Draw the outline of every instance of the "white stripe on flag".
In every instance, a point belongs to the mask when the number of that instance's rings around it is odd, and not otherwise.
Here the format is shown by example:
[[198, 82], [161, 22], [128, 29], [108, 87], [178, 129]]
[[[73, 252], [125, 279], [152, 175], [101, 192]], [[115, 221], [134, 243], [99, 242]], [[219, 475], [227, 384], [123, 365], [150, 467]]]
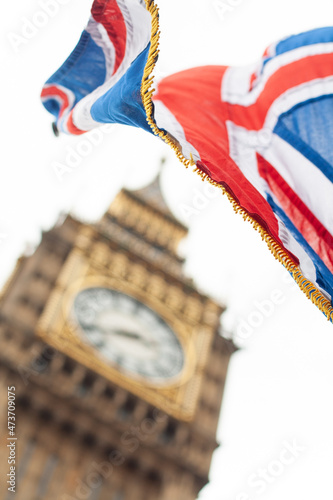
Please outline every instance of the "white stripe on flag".
[[273, 133], [271, 144], [269, 148], [258, 151], [277, 171], [294, 191], [309, 209], [326, 228], [332, 235], [333, 231], [333, 185], [321, 171], [311, 162], [288, 143]]
[[265, 119], [264, 128], [270, 130], [274, 129], [281, 114], [285, 113], [298, 104], [321, 96], [333, 94], [333, 76], [332, 76], [321, 79], [313, 80], [292, 88], [288, 90], [275, 100], [271, 107], [269, 109]]
[[226, 70], [223, 77], [222, 81], [221, 92], [221, 99], [226, 102], [235, 103], [239, 104], [244, 96], [248, 94], [250, 87], [252, 74], [257, 72], [261, 67], [261, 61], [257, 61], [251, 65], [241, 66], [229, 66]]
[[247, 179], [259, 192], [265, 199], [268, 186], [265, 180], [259, 175], [256, 154], [260, 147], [264, 147], [269, 145], [271, 138], [271, 134], [265, 130], [255, 131], [250, 131], [237, 125], [230, 121], [226, 121], [229, 141], [229, 152], [230, 156], [234, 161]]
[[193, 158], [196, 162], [201, 160], [199, 152], [187, 141], [184, 130], [180, 123], [169, 109], [165, 105], [162, 101], [158, 100], [154, 100], [155, 114], [155, 119], [158, 126], [160, 128], [167, 130], [172, 136], [178, 140], [181, 146], [183, 155], [189, 160], [192, 153]]
[[[301, 271], [305, 278], [312, 282], [325, 296], [327, 298], [331, 301], [331, 296], [319, 286], [317, 282], [316, 269], [313, 262], [301, 245], [300, 245], [286, 228], [283, 222], [278, 219], [279, 223], [279, 235], [282, 242], [286, 249], [288, 250], [299, 259], [300, 264], [299, 266]], [[273, 195], [275, 203], [279, 204], [278, 200], [276, 200]]]
[[100, 23], [98, 23], [91, 17], [86, 28], [86, 30], [91, 36], [93, 40], [103, 51], [105, 59], [106, 65], [106, 79], [109, 79], [112, 75], [115, 64], [115, 60], [116, 56], [114, 46], [109, 37], [106, 30]]
[[[267, 62], [264, 68], [263, 73], [259, 78], [254, 88], [250, 92], [248, 83], [253, 73], [258, 65], [252, 65], [244, 67], [229, 67], [226, 71], [222, 80], [221, 97], [223, 101], [244, 106], [250, 106], [254, 104], [262, 92], [269, 78], [279, 69], [284, 66], [292, 63], [309, 56], [324, 54], [331, 54], [333, 51], [333, 42], [305, 46], [292, 50], [277, 56]], [[242, 84], [239, 80], [243, 80]]]
[[[100, 122], [96, 122], [91, 115], [91, 107], [96, 101], [118, 82], [128, 69], [132, 62], [147, 46], [150, 40], [151, 30], [151, 16], [144, 6], [140, 5], [137, 0], [128, 0], [126, 7], [126, 13], [122, 8], [122, 1], [118, 2], [119, 7], [122, 11], [126, 25], [127, 31], [126, 50], [124, 58], [116, 73], [108, 80], [94, 91], [78, 102], [73, 111], [73, 123], [81, 130], [88, 131], [101, 125]], [[133, 18], [135, 24], [130, 24]]]

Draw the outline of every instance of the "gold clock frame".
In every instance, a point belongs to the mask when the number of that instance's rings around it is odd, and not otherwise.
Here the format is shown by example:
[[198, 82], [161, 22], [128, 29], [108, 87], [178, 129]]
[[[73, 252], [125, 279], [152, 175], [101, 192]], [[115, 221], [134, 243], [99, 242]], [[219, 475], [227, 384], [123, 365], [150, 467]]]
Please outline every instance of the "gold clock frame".
[[[169, 316], [167, 319], [163, 310], [158, 304], [150, 304], [147, 300], [129, 293], [125, 286], [119, 287], [120, 284], [109, 278], [101, 275], [85, 278], [81, 278], [70, 286], [64, 297], [62, 314], [67, 321], [68, 330], [71, 332], [72, 340], [81, 344], [82, 334], [80, 339], [80, 327], [78, 323], [70, 318], [72, 308], [75, 298], [79, 292], [89, 288], [102, 287], [117, 291], [133, 298], [144, 304], [151, 309], [161, 317], [173, 332], [180, 344], [184, 354], [184, 366], [179, 374], [160, 383], [150, 381], [135, 375], [127, 374], [118, 369], [117, 366], [98, 353], [98, 357], [100, 361], [110, 365], [109, 368], [116, 372], [114, 376], [121, 372], [123, 376], [129, 378], [134, 384], [145, 385], [152, 388], [175, 387], [187, 382], [193, 372], [196, 356], [194, 348], [190, 338], [185, 339], [181, 323], [176, 319]], [[96, 350], [88, 344], [86, 350], [95, 356]]]
[[[37, 335], [44, 341], [106, 379], [141, 398], [178, 419], [188, 421], [193, 420], [198, 400], [203, 373], [213, 332], [204, 325], [195, 324], [188, 318], [165, 304], [159, 293], [149, 287], [155, 275], [142, 264], [134, 260], [131, 255], [125, 255], [123, 251], [111, 249], [107, 244], [96, 242], [87, 251], [85, 235], [82, 235], [85, 245], [75, 247], [70, 253], [37, 326]], [[110, 288], [131, 296], [149, 307], [163, 318], [176, 335], [184, 351], [185, 364], [181, 373], [170, 383], [157, 385], [128, 375], [118, 370], [108, 362], [103, 360], [93, 347], [82, 341], [70, 317], [70, 312], [74, 298], [80, 290], [93, 286], [100, 286]]]

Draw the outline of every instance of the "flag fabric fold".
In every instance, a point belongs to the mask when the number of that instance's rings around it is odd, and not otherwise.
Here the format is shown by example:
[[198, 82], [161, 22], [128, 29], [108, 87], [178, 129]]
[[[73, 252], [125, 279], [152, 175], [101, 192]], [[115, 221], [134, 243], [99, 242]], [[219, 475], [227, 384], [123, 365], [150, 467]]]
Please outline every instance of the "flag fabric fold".
[[81, 134], [105, 123], [118, 123], [139, 127], [160, 137], [172, 147], [185, 166], [191, 166], [205, 179], [222, 189], [238, 212], [258, 230], [274, 255], [288, 270], [305, 293], [329, 319], [333, 321], [332, 299], [333, 295], [333, 27], [321, 28], [287, 38], [270, 46], [257, 64], [243, 67], [209, 66], [194, 68], [169, 76], [158, 82], [157, 90], [152, 89], [153, 79], [152, 74], [158, 55], [159, 32], [157, 7], [152, 0], [94, 0], [91, 16], [78, 44], [67, 60], [45, 84], [42, 91], [42, 103], [54, 117], [59, 131], [72, 134]]

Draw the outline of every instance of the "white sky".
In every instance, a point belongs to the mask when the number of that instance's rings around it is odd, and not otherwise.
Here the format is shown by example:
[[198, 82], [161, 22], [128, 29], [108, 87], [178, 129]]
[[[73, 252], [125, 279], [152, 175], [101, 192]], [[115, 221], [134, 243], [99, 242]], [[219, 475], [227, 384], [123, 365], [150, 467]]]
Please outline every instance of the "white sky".
[[[88, 17], [91, 0], [62, 0], [54, 16], [41, 17], [43, 0], [17, 0], [3, 3], [0, 19], [3, 47], [0, 55], [2, 71], [1, 110], [2, 166], [0, 174], [0, 279], [2, 283], [27, 244], [34, 246], [38, 243], [41, 231], [51, 227], [61, 211], [71, 211], [79, 217], [94, 220], [102, 215], [115, 194], [123, 185], [134, 188], [144, 185], [155, 175], [161, 156], [168, 158], [162, 176], [165, 196], [175, 214], [190, 226], [190, 236], [182, 248], [187, 258], [187, 270], [201, 288], [228, 305], [224, 320], [226, 328], [233, 332], [243, 348], [232, 357], [219, 431], [221, 446], [215, 455], [210, 484], [200, 496], [200, 500], [252, 500], [260, 497], [266, 500], [332, 498], [333, 434], [332, 430], [333, 414], [332, 394], [333, 372], [333, 327], [296, 287], [249, 224], [233, 213], [229, 203], [218, 192], [205, 194], [205, 186], [195, 174], [185, 169], [162, 142], [146, 133], [135, 129], [119, 127], [103, 133], [103, 140], [84, 157], [78, 157], [77, 166], [60, 181], [53, 170], [55, 162], [65, 164], [69, 148], [82, 149], [83, 138], [63, 137], [55, 139], [50, 129], [51, 119], [40, 104], [39, 93], [43, 83], [65, 59], [76, 43]], [[333, 0], [221, 0], [220, 4], [232, 6], [222, 17], [213, 0], [160, 0], [162, 38], [160, 58], [156, 74], [162, 76], [187, 67], [208, 64], [247, 64], [258, 59], [268, 44], [284, 36], [332, 23]], [[295, 439], [301, 449], [294, 458], [286, 449]], [[27, 19], [44, 25], [32, 31], [28, 28]], [[13, 34], [22, 35], [25, 26], [25, 41], [16, 38], [17, 47], [15, 52]], [[266, 480], [258, 481], [260, 469], [268, 470]], [[280, 303], [269, 306], [265, 301], [273, 299]], [[259, 308], [267, 306], [265, 319]], [[289, 457], [288, 464], [281, 463], [281, 457]], [[195, 213], [185, 216], [192, 207]], [[261, 323], [253, 328], [251, 321]]]

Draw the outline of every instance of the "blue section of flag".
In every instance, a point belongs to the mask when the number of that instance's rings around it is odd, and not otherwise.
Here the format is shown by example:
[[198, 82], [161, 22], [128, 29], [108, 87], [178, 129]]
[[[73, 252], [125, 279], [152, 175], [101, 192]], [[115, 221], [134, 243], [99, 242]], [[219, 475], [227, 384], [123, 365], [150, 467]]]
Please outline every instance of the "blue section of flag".
[[332, 27], [323, 27], [299, 34], [291, 36], [279, 42], [275, 47], [275, 55], [266, 57], [263, 61], [260, 73], [262, 73], [265, 66], [268, 63], [277, 56], [281, 55], [287, 52], [306, 46], [323, 43], [328, 43], [333, 42], [333, 32]]
[[118, 123], [142, 128], [148, 132], [152, 132], [150, 127], [146, 119], [146, 112], [142, 101], [141, 92], [141, 87], [145, 66], [149, 55], [150, 43], [146, 48], [133, 62], [127, 71], [117, 83], [95, 102], [91, 108], [91, 115], [94, 120], [101, 123]]
[[303, 33], [291, 36], [285, 39], [280, 41], [276, 46], [276, 55], [280, 55], [286, 52], [302, 47], [320, 43], [326, 43], [333, 42], [333, 32], [332, 27], [322, 27], [324, 28], [319, 28]]
[[60, 111], [60, 104], [56, 99], [48, 98], [48, 99], [43, 101], [43, 104], [47, 111], [49, 112], [58, 120], [59, 115]]
[[[312, 280], [333, 297], [333, 273], [332, 228], [333, 140], [333, 27], [321, 28], [289, 37], [269, 47], [254, 74], [252, 65], [241, 74], [238, 70], [228, 68], [229, 77], [224, 77], [226, 68], [211, 66], [189, 70], [162, 80], [158, 94], [153, 95], [151, 73], [158, 55], [158, 12], [152, 3], [135, 0], [94, 0], [88, 24], [73, 52], [56, 73], [48, 80], [41, 93], [44, 106], [57, 118], [52, 130], [78, 135], [107, 122], [133, 126], [161, 136], [162, 128], [152, 131], [147, 120], [153, 120], [176, 140], [168, 141], [179, 157], [187, 166], [196, 162], [198, 170], [233, 193], [238, 208], [262, 226], [263, 232], [272, 236], [275, 242], [268, 241], [283, 263], [288, 250], [281, 242], [280, 234], [284, 231], [297, 241], [303, 250], [296, 248], [297, 255], [289, 257], [296, 267], [298, 261], [305, 274], [301, 287], [307, 292], [307, 278]], [[267, 117], [278, 108], [283, 99], [285, 114], [275, 114], [277, 122], [273, 132], [289, 143], [292, 149], [299, 152], [299, 160], [306, 170], [311, 169], [311, 179], [304, 179], [304, 173], [290, 164], [292, 156], [279, 151], [280, 140], [266, 145], [267, 156], [272, 158], [273, 163], [270, 167], [279, 173], [275, 163], [284, 162], [287, 173], [275, 182], [265, 184], [268, 191], [267, 203], [261, 195], [266, 170], [260, 171], [264, 179], [252, 178], [252, 171], [257, 172], [255, 144], [247, 144], [253, 153], [243, 165], [244, 132], [251, 134], [260, 127], [261, 117]], [[326, 314], [333, 319], [333, 310], [325, 300]], [[292, 185], [301, 188], [291, 196]], [[317, 275], [308, 268], [311, 260]], [[283, 98], [293, 95], [292, 104]], [[142, 89], [145, 89], [147, 99], [143, 99]], [[239, 78], [246, 78], [241, 86]], [[313, 227], [307, 224], [313, 218]], [[228, 123], [237, 125], [229, 129]], [[250, 95], [256, 86], [255, 96]], [[263, 123], [269, 127], [269, 119]], [[320, 197], [321, 205], [314, 195]], [[303, 68], [298, 75], [298, 66]], [[303, 211], [299, 209], [301, 199]]]
[[329, 180], [333, 183], [333, 95], [328, 95], [308, 100], [295, 106], [285, 113], [281, 115], [275, 128], [274, 132], [296, 149], [311, 162], [318, 167]]
[[313, 263], [315, 267], [316, 271], [316, 282], [322, 289], [327, 291], [332, 298], [333, 296], [333, 276], [332, 274], [317, 254], [308, 243], [292, 222], [285, 213], [274, 201], [271, 195], [268, 193], [266, 194], [267, 200], [275, 214], [276, 214], [285, 225], [288, 230], [302, 247], [306, 252]]
[[[62, 86], [73, 92], [75, 96], [75, 100], [74, 105], [84, 97], [94, 91], [96, 88], [104, 83], [106, 76], [106, 72], [105, 57], [103, 51], [94, 41], [89, 33], [84, 30], [77, 45], [68, 58], [56, 72], [47, 80], [46, 84], [54, 84]], [[58, 119], [59, 111], [59, 103], [54, 99], [49, 99], [43, 103], [46, 109], [50, 112]]]

